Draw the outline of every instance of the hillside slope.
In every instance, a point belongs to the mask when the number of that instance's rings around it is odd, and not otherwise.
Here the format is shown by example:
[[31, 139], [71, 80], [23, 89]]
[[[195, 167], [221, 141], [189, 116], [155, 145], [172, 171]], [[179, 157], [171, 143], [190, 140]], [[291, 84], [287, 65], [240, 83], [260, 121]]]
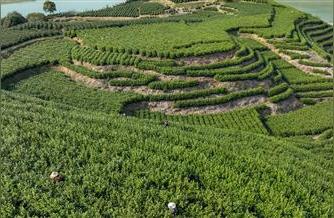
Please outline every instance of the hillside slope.
[[[1, 214], [37, 216], [97, 215], [130, 216], [168, 216], [169, 212], [165, 205], [170, 201], [176, 202], [179, 208], [179, 215], [189, 217], [200, 216], [234, 216], [244, 214], [260, 217], [287, 216], [308, 216], [333, 215], [333, 165], [321, 155], [299, 148], [294, 144], [267, 136], [225, 130], [205, 129], [183, 126], [164, 127], [153, 123], [143, 122], [135, 118], [127, 118], [76, 109], [68, 106], [50, 103], [33, 98], [2, 91], [2, 119], [3, 124], [1, 148], [2, 163], [0, 171], [1, 177]], [[48, 174], [54, 170], [58, 170], [66, 177], [62, 184], [53, 184], [48, 179]]]

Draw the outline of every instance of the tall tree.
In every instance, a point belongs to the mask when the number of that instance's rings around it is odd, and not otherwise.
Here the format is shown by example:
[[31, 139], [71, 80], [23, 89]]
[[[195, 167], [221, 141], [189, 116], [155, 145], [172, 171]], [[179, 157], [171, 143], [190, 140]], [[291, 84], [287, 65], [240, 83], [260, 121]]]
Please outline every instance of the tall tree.
[[43, 5], [43, 10], [47, 13], [52, 13], [57, 10], [56, 8], [56, 4], [54, 2], [47, 0], [46, 0]]

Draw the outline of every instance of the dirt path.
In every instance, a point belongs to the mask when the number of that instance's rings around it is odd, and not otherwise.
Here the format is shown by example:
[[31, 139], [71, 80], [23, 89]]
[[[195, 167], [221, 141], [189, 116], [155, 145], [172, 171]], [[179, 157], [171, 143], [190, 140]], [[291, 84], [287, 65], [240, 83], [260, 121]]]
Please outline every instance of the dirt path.
[[[240, 34], [240, 37], [245, 38], [249, 38], [255, 40], [259, 42], [268, 48], [273, 52], [279, 56], [284, 60], [306, 73], [313, 75], [318, 76], [325, 78], [331, 78], [333, 74], [332, 69], [333, 68], [322, 68], [309, 66], [303, 65], [299, 63], [299, 59], [294, 60], [292, 59], [286, 54], [280, 52], [279, 49], [275, 48], [275, 46], [271, 44], [264, 38], [260, 37], [255, 34]], [[321, 69], [329, 73], [329, 75], [319, 75], [312, 72], [316, 69]], [[312, 58], [315, 58], [314, 56], [319, 56], [317, 57], [316, 58], [318, 60], [324, 60], [318, 55], [311, 52], [306, 52], [306, 54], [307, 54], [314, 57]]]
[[82, 83], [87, 86], [93, 88], [97, 88], [104, 89], [106, 88], [106, 84], [101, 80], [91, 78], [87, 76], [85, 76], [70, 69], [66, 67], [62, 66], [53, 66], [50, 68], [58, 72], [61, 72], [67, 75], [74, 81]]

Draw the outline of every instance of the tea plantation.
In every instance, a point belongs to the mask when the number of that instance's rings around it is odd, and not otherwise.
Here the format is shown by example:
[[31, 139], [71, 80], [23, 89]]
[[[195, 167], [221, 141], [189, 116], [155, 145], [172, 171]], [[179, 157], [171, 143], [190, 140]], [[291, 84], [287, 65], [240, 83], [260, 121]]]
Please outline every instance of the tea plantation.
[[[233, 1], [129, 1], [112, 7], [72, 14], [62, 13], [47, 16], [45, 21], [28, 22], [1, 29], [0, 41], [1, 53], [1, 72], [0, 213], [0, 217], [334, 217], [334, 151], [333, 26], [315, 17], [271, 0]], [[49, 179], [51, 172], [59, 173], [59, 180]], [[176, 203], [176, 210], [172, 211], [167, 207], [170, 202]]]

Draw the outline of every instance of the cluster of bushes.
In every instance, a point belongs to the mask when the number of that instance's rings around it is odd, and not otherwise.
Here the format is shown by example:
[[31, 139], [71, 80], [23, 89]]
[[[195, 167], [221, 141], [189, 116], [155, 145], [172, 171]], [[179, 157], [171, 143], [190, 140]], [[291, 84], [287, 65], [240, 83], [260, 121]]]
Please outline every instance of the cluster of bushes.
[[25, 17], [19, 13], [15, 11], [10, 13], [9, 13], [3, 18], [1, 18], [0, 23], [3, 28], [8, 28], [16, 26], [22, 24], [33, 22], [47, 21], [47, 17], [42, 13], [31, 13], [26, 16], [28, 17]]
[[163, 5], [159, 3], [151, 2], [144, 2], [139, 8], [140, 15], [156, 15], [163, 14], [167, 8]]
[[61, 62], [68, 61], [70, 57], [69, 56], [68, 51], [74, 46], [73, 42], [57, 39], [49, 39], [32, 44], [18, 50], [12, 54], [7, 58], [2, 60], [1, 67], [2, 78], [9, 76], [14, 75], [18, 72], [28, 69], [37, 67], [38, 66], [46, 65], [50, 63], [55, 64]]
[[210, 126], [221, 128], [225, 128], [238, 130], [249, 131], [256, 133], [268, 134], [261, 121], [259, 118], [259, 115], [255, 108], [245, 108], [247, 109], [235, 110], [228, 112], [216, 114], [202, 115], [168, 115], [158, 112], [152, 112], [148, 110], [139, 110], [135, 112], [134, 116], [144, 119], [150, 119], [160, 121], [166, 121], [191, 125]]
[[71, 55], [72, 59], [77, 60], [82, 62], [86, 62], [91, 63], [97, 65], [111, 65], [115, 64], [126, 65], [136, 65], [140, 62], [140, 58], [136, 57], [137, 56], [132, 56], [126, 53], [119, 53], [117, 52], [118, 50], [112, 52], [110, 51], [102, 51], [87, 47], [83, 47], [77, 46], [72, 49]]
[[1, 49], [5, 49], [10, 47], [24, 42], [30, 40], [43, 37], [48, 37], [60, 35], [63, 33], [61, 31], [53, 30], [21, 30], [23, 31], [17, 30], [10, 30], [6, 29], [1, 31], [0, 40], [0, 45]]
[[307, 107], [291, 112], [284, 114], [277, 115], [269, 117], [267, 121], [267, 125], [271, 130], [274, 135], [286, 136], [305, 135], [312, 135], [319, 134], [328, 129], [333, 127], [333, 122], [331, 118], [333, 114], [333, 104], [332, 100], [331, 101], [319, 103], [313, 106]]

